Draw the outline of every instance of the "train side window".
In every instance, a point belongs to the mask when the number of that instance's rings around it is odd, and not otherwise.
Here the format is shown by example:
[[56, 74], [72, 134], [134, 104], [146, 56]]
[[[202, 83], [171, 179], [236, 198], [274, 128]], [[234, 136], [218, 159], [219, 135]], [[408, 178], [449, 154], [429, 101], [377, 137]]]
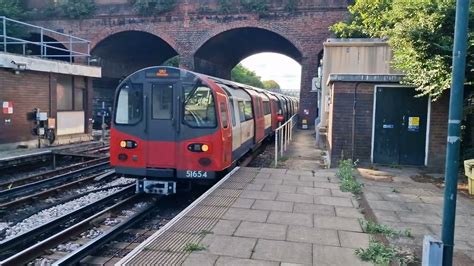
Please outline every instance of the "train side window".
[[236, 120], [234, 107], [234, 103], [232, 99], [229, 99], [229, 105], [231, 112], [230, 111], [231, 115], [231, 118], [233, 127], [237, 126], [236, 125]]
[[245, 116], [245, 105], [243, 101], [238, 101], [239, 113], [240, 118], [240, 122], [242, 122], [246, 121]]
[[118, 97], [117, 104], [115, 114], [115, 124], [134, 124], [138, 123], [141, 119], [143, 111], [143, 84], [124, 84], [120, 89]]
[[224, 128], [228, 128], [228, 119], [226, 110], [225, 103], [220, 103], [220, 109], [221, 117], [222, 127]]
[[245, 104], [244, 113], [246, 122], [248, 120], [249, 120], [253, 119], [252, 106], [252, 105], [250, 101], [246, 101]]
[[172, 113], [173, 98], [172, 100], [173, 93], [173, 85], [167, 84], [152, 84], [152, 119], [171, 119]]
[[267, 115], [271, 113], [270, 106], [270, 102], [268, 101], [266, 101], [262, 104], [264, 104], [264, 114]]

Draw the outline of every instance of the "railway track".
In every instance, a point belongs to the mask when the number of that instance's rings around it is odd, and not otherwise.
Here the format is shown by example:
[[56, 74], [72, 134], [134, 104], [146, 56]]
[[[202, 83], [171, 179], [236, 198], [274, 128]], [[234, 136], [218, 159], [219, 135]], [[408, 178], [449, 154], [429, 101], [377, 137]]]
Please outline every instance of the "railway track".
[[[135, 197], [134, 193], [135, 185], [130, 185], [93, 203], [61, 216], [51, 221], [38, 226], [28, 231], [22, 233], [10, 238], [7, 238], [0, 242], [0, 253], [2, 257], [11, 256], [1, 262], [0, 265], [20, 265], [18, 264], [10, 264], [9, 260], [27, 262], [27, 257], [18, 256], [25, 252], [29, 254], [34, 250], [34, 252], [38, 252], [39, 248], [46, 244], [53, 243], [48, 241], [58, 241], [59, 238], [67, 236], [64, 233], [60, 235], [56, 234], [50, 237], [45, 240], [44, 236], [56, 233], [66, 226], [74, 220], [83, 221], [90, 220], [91, 217], [96, 217], [97, 213], [102, 213], [105, 211], [99, 211], [113, 202], [120, 199], [127, 198], [122, 203]], [[67, 230], [76, 230], [81, 226], [75, 227], [79, 224], [84, 224], [80, 222], [73, 226], [70, 226]], [[38, 239], [42, 241], [32, 246], [31, 245], [31, 243], [36, 243]], [[33, 257], [29, 257], [29, 261]], [[30, 248], [26, 247], [31, 246]]]
[[83, 175], [91, 175], [98, 172], [109, 168], [109, 163], [107, 159], [104, 161], [75, 170], [44, 179], [25, 184], [23, 185], [0, 191], [0, 202], [3, 204], [13, 201], [20, 197], [24, 197], [30, 195], [35, 194], [39, 192], [43, 189], [50, 189], [61, 184], [72, 181], [80, 179]]
[[68, 166], [44, 172], [29, 176], [19, 178], [5, 181], [0, 181], [0, 191], [9, 189], [29, 183], [36, 181], [46, 179], [58, 175], [63, 174], [84, 168], [85, 167], [100, 163], [107, 162], [109, 158], [98, 158], [87, 161], [70, 165]]

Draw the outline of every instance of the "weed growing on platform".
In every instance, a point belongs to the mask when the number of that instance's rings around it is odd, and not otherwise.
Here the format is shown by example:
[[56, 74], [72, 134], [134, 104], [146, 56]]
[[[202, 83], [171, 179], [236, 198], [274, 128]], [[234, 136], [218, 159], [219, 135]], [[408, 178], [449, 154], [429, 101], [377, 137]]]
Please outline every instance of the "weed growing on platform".
[[353, 173], [355, 164], [350, 160], [341, 160], [339, 164], [339, 169], [338, 167], [337, 175], [341, 180], [341, 186], [340, 184], [341, 191], [346, 192], [350, 192], [357, 195], [362, 193], [362, 190], [363, 184], [360, 183], [354, 178]]
[[369, 261], [377, 265], [389, 265], [392, 263], [396, 263], [400, 265], [407, 265], [415, 262], [415, 257], [411, 254], [402, 251], [392, 246], [386, 246], [381, 242], [371, 238], [369, 241], [369, 246], [367, 249], [359, 248], [355, 250], [355, 254], [364, 261]]
[[361, 219], [359, 219], [359, 222], [364, 232], [372, 234], [382, 234], [386, 236], [391, 237], [403, 236], [411, 238], [413, 237], [410, 229], [406, 229], [402, 231], [398, 231], [394, 229], [387, 225], [379, 224], [376, 223], [372, 221]]
[[208, 230], [202, 230], [198, 233], [203, 236], [210, 234], [213, 234], [213, 232]]
[[187, 243], [184, 248], [184, 251], [189, 252], [205, 250], [206, 248], [207, 247], [203, 245], [198, 243]]

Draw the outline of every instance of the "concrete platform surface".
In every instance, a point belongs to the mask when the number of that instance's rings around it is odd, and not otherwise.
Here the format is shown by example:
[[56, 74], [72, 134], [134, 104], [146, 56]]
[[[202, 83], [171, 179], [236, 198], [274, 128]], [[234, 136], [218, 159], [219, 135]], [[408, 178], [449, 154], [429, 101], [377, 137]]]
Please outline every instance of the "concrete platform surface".
[[[363, 196], [368, 204], [378, 222], [399, 230], [409, 229], [413, 235], [413, 239], [401, 238], [389, 239], [393, 244], [415, 250], [419, 257], [421, 257], [423, 235], [432, 235], [440, 239], [443, 209], [443, 189], [433, 183], [442, 183], [442, 179], [437, 181], [429, 178], [418, 178], [424, 176], [422, 169], [412, 168], [393, 168], [377, 166], [376, 169], [358, 168], [359, 180], [365, 184]], [[473, 232], [474, 226], [474, 197], [469, 197], [464, 193], [460, 193], [457, 198], [454, 258], [454, 265], [463, 265], [470, 266], [474, 265], [474, 236]]]
[[354, 254], [355, 248], [368, 246], [369, 235], [363, 233], [358, 220], [361, 215], [351, 194], [341, 192], [334, 170], [294, 170], [263, 168], [240, 168], [220, 182], [178, 216], [120, 261], [116, 265], [156, 265], [160, 264], [187, 265], [370, 265], [361, 261]]

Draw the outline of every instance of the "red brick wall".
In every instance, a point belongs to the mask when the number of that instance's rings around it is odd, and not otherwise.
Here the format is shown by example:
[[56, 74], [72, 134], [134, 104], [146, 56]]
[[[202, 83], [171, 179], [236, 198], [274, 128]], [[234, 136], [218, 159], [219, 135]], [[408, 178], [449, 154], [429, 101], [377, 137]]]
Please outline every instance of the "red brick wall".
[[[33, 121], [28, 120], [28, 115], [31, 114], [34, 108], [40, 108], [40, 111], [48, 112], [48, 117], [57, 117], [56, 98], [56, 74], [28, 71], [21, 72], [17, 75], [10, 70], [0, 69], [0, 105], [5, 101], [13, 101], [14, 114], [4, 114], [0, 109], [0, 144], [12, 143], [37, 139], [31, 133], [34, 125]], [[90, 122], [89, 120], [92, 116], [92, 93], [91, 78], [87, 82], [85, 105], [86, 119], [85, 132], [90, 133]], [[6, 124], [4, 119], [11, 119], [11, 124]]]
[[[347, 82], [335, 82], [332, 86], [332, 116], [329, 122], [329, 130], [328, 145], [331, 158], [331, 166], [336, 167], [343, 153], [344, 158], [351, 158], [352, 144], [352, 118], [354, 98], [354, 89], [357, 83]], [[357, 95], [355, 137], [355, 153], [354, 158], [362, 162], [370, 162], [372, 139], [373, 101], [374, 86], [377, 84], [369, 83], [360, 83], [357, 91]], [[449, 103], [449, 96], [446, 92], [441, 98], [436, 101], [431, 103], [430, 128], [428, 158], [428, 167], [435, 170], [440, 170], [444, 168], [447, 136], [447, 127]]]
[[[49, 74], [45, 73], [26, 71], [17, 75], [9, 70], [0, 69], [0, 104], [4, 101], [13, 101], [13, 106], [14, 112], [12, 115], [0, 113], [0, 144], [32, 140], [34, 137], [31, 132], [33, 126], [33, 122], [28, 120], [28, 113], [31, 113], [35, 107], [50, 114], [50, 81]], [[11, 124], [5, 124], [5, 119], [11, 119]]]
[[440, 170], [444, 169], [445, 165], [446, 152], [447, 138], [447, 129], [449, 106], [449, 91], [445, 91], [441, 98], [434, 102], [431, 102], [431, 115], [430, 117], [431, 121], [430, 126], [430, 137], [428, 157], [428, 167], [435, 169]]
[[[329, 134], [330, 132], [328, 147], [330, 147], [331, 161], [331, 166], [337, 166], [338, 161], [343, 158], [351, 158], [352, 154], [352, 131], [353, 117], [354, 95], [356, 83], [348, 83], [338, 82], [332, 85], [333, 90], [332, 101], [332, 116], [329, 122], [330, 126]], [[369, 83], [360, 83], [357, 88], [354, 143], [354, 159], [364, 162], [370, 162], [372, 126], [373, 106], [373, 91], [374, 85]]]

